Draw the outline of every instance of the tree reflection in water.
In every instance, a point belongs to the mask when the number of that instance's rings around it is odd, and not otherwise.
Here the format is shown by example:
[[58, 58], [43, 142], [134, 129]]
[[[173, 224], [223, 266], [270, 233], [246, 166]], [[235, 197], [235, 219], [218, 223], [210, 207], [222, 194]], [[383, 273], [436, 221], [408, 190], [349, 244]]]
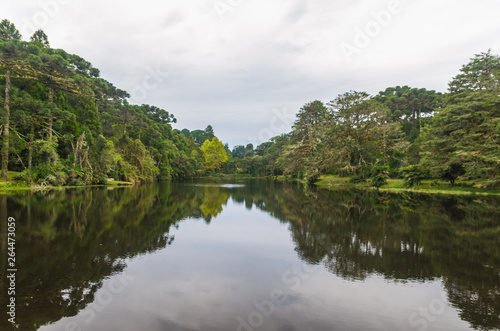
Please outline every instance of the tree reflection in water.
[[[229, 199], [250, 209], [255, 207], [270, 214], [281, 222], [288, 224], [299, 255], [305, 262], [323, 264], [334, 274], [349, 280], [361, 281], [376, 272], [391, 281], [427, 281], [442, 277], [450, 301], [459, 311], [461, 318], [477, 329], [493, 329], [500, 325], [500, 251], [500, 199], [485, 197], [459, 197], [409, 194], [386, 194], [375, 191], [330, 191], [307, 188], [297, 184], [262, 180], [247, 180], [244, 186], [226, 186], [211, 182], [200, 185], [166, 183], [111, 190], [105, 188], [79, 189], [0, 197], [2, 219], [6, 215], [17, 218], [17, 265], [24, 267], [18, 272], [17, 315], [20, 330], [34, 330], [43, 325], [74, 315], [94, 301], [96, 292], [107, 278], [124, 270], [126, 259], [163, 249], [175, 241], [169, 230], [188, 218], [201, 219], [209, 223], [222, 212]], [[1, 280], [2, 306], [6, 301], [5, 281]], [[6, 256], [6, 244], [2, 242], [2, 256]], [[11, 325], [1, 324], [3, 330], [8, 330]]]

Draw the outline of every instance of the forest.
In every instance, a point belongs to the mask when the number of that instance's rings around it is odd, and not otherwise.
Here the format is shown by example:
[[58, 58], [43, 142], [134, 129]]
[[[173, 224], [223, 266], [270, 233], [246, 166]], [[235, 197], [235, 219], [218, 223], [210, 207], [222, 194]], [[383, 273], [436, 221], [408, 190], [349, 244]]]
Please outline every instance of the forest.
[[351, 91], [340, 94], [327, 103], [317, 100], [306, 103], [298, 112], [291, 132], [273, 138], [255, 147], [251, 144], [230, 148], [216, 137], [213, 127], [209, 125], [203, 130], [173, 130], [174, 115], [163, 109], [150, 105], [133, 105], [128, 102], [130, 95], [99, 76], [101, 72], [83, 57], [50, 47], [48, 36], [40, 29], [25, 42], [13, 23], [4, 19], [0, 24], [0, 88], [5, 92], [0, 94], [1, 168], [3, 180], [8, 180], [8, 171], [17, 172], [26, 184], [48, 186], [105, 184], [110, 180], [134, 182], [148, 182], [162, 180], [180, 180], [218, 174], [257, 176], [287, 176], [315, 182], [322, 174], [350, 177], [353, 182], [365, 182], [370, 178], [374, 186], [380, 186], [389, 178], [403, 178], [407, 186], [419, 185], [423, 179], [443, 179], [454, 185], [456, 180], [480, 181], [487, 187], [497, 187], [500, 183], [500, 57], [489, 51], [475, 55], [450, 81], [447, 93], [406, 86], [389, 87], [373, 96], [361, 91]]

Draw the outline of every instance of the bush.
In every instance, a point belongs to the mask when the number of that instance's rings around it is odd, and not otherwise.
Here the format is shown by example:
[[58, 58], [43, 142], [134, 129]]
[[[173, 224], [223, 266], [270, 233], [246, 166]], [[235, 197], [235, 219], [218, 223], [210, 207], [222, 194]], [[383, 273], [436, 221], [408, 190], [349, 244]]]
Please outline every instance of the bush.
[[68, 178], [68, 174], [62, 170], [63, 166], [60, 163], [52, 164], [45, 163], [40, 165], [36, 168], [31, 170], [27, 169], [23, 171], [22, 177], [26, 183], [31, 185], [36, 183], [41, 185], [60, 186], [65, 185]]
[[30, 169], [26, 169], [21, 173], [21, 177], [27, 184], [31, 185], [34, 183], [35, 177], [34, 172]]
[[83, 186], [86, 184], [79, 178], [71, 178], [68, 183], [68, 186]]
[[388, 166], [374, 166], [372, 169], [372, 178], [371, 185], [375, 187], [379, 188], [384, 185], [387, 184], [387, 180], [389, 177], [389, 172], [390, 170]]
[[315, 170], [317, 171], [308, 171], [305, 176], [305, 179], [308, 185], [312, 185], [318, 181], [320, 176], [320, 175], [319, 171]]
[[402, 168], [401, 173], [402, 178], [403, 177], [404, 181], [403, 186], [406, 187], [411, 187], [421, 185], [421, 182], [425, 177], [423, 173], [420, 168], [416, 165], [410, 165], [410, 166]]
[[390, 173], [390, 169], [389, 166], [383, 166], [377, 165], [372, 167], [370, 173], [371, 173], [371, 177], [374, 177], [382, 173], [384, 173], [388, 175]]
[[365, 183], [366, 181], [366, 177], [365, 179], [364, 175], [357, 175], [359, 176], [355, 176], [349, 179], [349, 182], [354, 184]]
[[465, 170], [462, 164], [457, 162], [455, 162], [450, 164], [446, 170], [442, 173], [441, 178], [444, 180], [449, 181], [452, 186], [455, 186], [455, 182], [458, 177], [465, 174]]
[[107, 177], [105, 176], [100, 176], [97, 181], [97, 184], [100, 185], [107, 185], [108, 181]]

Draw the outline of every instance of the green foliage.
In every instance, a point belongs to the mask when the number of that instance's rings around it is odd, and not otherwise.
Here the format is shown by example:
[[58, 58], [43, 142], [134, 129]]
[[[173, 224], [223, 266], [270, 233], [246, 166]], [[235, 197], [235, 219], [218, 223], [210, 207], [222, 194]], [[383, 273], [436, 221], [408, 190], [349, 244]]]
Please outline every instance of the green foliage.
[[202, 150], [205, 160], [205, 166], [206, 170], [212, 173], [219, 171], [224, 165], [228, 161], [228, 157], [223, 144], [219, 141], [220, 140], [216, 137], [211, 140], [206, 140], [201, 147], [201, 152]]
[[232, 155], [232, 157], [242, 159], [245, 157], [245, 147], [241, 145], [238, 145], [234, 147], [231, 153]]
[[411, 187], [421, 185], [421, 182], [425, 177], [422, 171], [419, 166], [415, 165], [410, 165], [410, 166], [402, 168], [401, 171], [401, 176], [403, 177], [404, 181], [404, 182], [403, 186], [408, 188]]
[[[167, 111], [151, 105], [129, 105], [126, 99], [130, 97], [128, 93], [115, 87], [109, 82], [99, 77], [100, 71], [80, 56], [68, 53], [61, 49], [50, 48], [47, 35], [41, 30], [36, 31], [28, 42], [20, 41], [21, 36], [12, 23], [4, 19], [0, 24], [0, 69], [3, 73], [10, 72], [11, 84], [5, 95], [5, 100], [0, 95], [0, 101], [10, 101], [10, 112], [0, 111], [2, 124], [7, 123], [12, 130], [1, 130], [7, 138], [3, 139], [2, 169], [8, 165], [20, 171], [24, 170], [27, 183], [48, 185], [80, 185], [104, 183], [108, 176], [117, 179], [144, 182], [148, 181], [190, 178], [202, 175], [205, 161], [202, 152], [187, 130], [182, 133], [172, 130], [171, 124], [176, 122], [175, 117]], [[200, 144], [207, 139], [215, 139], [213, 128], [209, 125], [204, 131], [200, 131]], [[55, 171], [48, 171], [51, 166]]]
[[406, 86], [398, 86], [388, 88], [377, 95], [373, 99], [379, 102], [390, 110], [391, 121], [397, 122], [401, 124], [407, 141], [413, 142], [418, 136], [421, 129], [427, 118], [435, 111], [440, 108], [442, 99], [442, 94], [432, 90], [413, 88]]
[[[127, 101], [130, 95], [99, 76], [101, 72], [80, 56], [51, 48], [46, 34], [41, 30], [36, 31], [29, 42], [21, 41], [21, 34], [10, 21], [4, 19], [0, 24], [0, 70], [5, 78], [1, 99], [0, 120], [2, 127], [2, 172], [6, 177], [8, 168], [25, 172], [26, 182], [52, 185], [66, 183], [88, 184], [102, 182], [108, 177], [129, 181], [179, 180], [200, 176], [206, 171], [212, 173], [222, 170], [231, 174], [258, 176], [275, 176], [288, 175], [313, 182], [321, 174], [349, 175], [360, 182], [371, 176], [375, 186], [384, 185], [388, 171], [393, 177], [400, 170], [407, 186], [418, 185], [423, 177], [423, 169], [429, 169], [432, 178], [444, 178], [454, 184], [457, 177], [498, 183], [500, 176], [500, 58], [489, 51], [474, 56], [449, 83], [449, 92], [444, 95], [431, 90], [406, 86], [390, 87], [373, 97], [364, 92], [351, 91], [340, 94], [326, 105], [320, 99], [307, 103], [299, 110], [291, 132], [274, 138], [260, 145], [235, 146], [231, 152], [215, 135], [213, 127], [209, 125], [203, 130], [173, 130], [171, 124], [176, 122], [174, 115], [163, 109], [149, 105], [130, 105]], [[411, 163], [419, 166], [408, 168]]]
[[22, 36], [21, 36], [20, 32], [16, 29], [15, 25], [6, 19], [3, 19], [0, 23], [0, 40], [20, 40]]
[[354, 176], [349, 179], [349, 182], [355, 184], [366, 183], [366, 179], [365, 175], [357, 175], [359, 176]]
[[319, 172], [320, 171], [308, 171], [305, 175], [305, 179], [308, 185], [312, 185], [316, 183], [319, 179], [321, 175]]
[[450, 182], [453, 187], [455, 184], [456, 179], [460, 176], [464, 175], [466, 172], [462, 164], [455, 162], [449, 165], [444, 171], [441, 176], [442, 179]]
[[36, 31], [30, 39], [30, 41], [36, 45], [36, 46], [44, 48], [45, 47], [50, 47], [50, 46], [47, 35], [43, 32], [44, 31], [40, 29]]
[[389, 170], [390, 170], [388, 166], [374, 166], [372, 169], [372, 178], [371, 185], [375, 187], [379, 188], [384, 185], [387, 184], [387, 180], [389, 179]]
[[500, 100], [498, 96], [500, 92], [500, 58], [489, 53], [480, 53], [463, 67], [460, 74], [455, 77], [450, 84], [450, 92], [446, 98], [445, 107], [434, 116], [431, 125], [427, 127], [421, 140], [422, 157], [421, 164], [431, 169], [434, 177], [440, 177], [454, 163], [461, 163], [465, 171], [463, 175], [465, 179], [485, 179], [498, 178], [500, 174], [500, 135], [497, 129], [500, 117]]

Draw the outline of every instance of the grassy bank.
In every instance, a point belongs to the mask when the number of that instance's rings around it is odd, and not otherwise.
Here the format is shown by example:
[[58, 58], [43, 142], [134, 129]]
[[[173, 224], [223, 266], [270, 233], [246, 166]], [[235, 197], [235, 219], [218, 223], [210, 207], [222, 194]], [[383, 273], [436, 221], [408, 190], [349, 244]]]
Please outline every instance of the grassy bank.
[[[492, 195], [500, 196], [500, 188], [487, 189], [473, 186], [482, 184], [481, 183], [467, 182], [457, 182], [455, 186], [452, 186], [448, 183], [443, 181], [429, 180], [422, 181], [421, 185], [410, 188], [404, 188], [404, 180], [400, 179], [389, 179], [387, 184], [380, 187], [379, 191], [392, 192], [414, 192], [434, 194], [472, 195]], [[352, 184], [349, 177], [325, 176], [321, 176], [319, 180], [316, 184], [318, 187], [330, 189], [342, 188], [346, 189], [350, 188], [375, 189], [370, 182], [359, 184]]]
[[111, 187], [130, 186], [135, 185], [131, 182], [117, 181], [108, 181], [106, 185], [75, 186], [51, 186], [31, 185], [27, 184], [21, 177], [21, 173], [8, 171], [8, 181], [0, 177], [0, 194], [5, 193], [10, 193], [18, 191], [36, 191], [48, 189], [61, 189], [81, 187], [89, 187], [106, 186]]

